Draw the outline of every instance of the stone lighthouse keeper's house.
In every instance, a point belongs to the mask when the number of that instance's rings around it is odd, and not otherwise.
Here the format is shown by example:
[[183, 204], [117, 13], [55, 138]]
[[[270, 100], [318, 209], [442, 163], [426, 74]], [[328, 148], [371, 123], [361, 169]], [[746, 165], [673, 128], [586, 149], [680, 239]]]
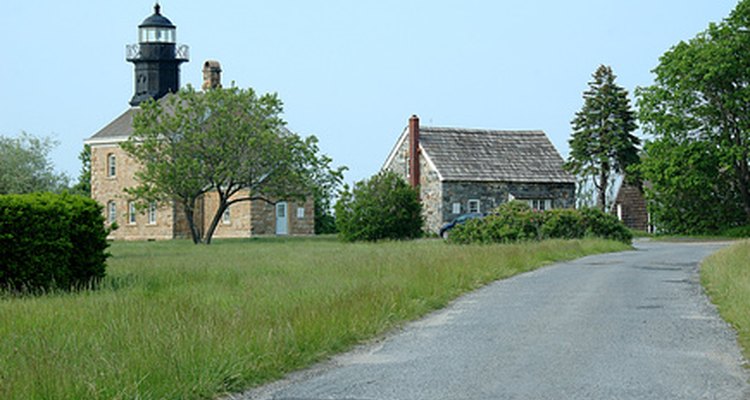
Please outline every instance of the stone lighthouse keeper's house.
[[[131, 240], [168, 239], [191, 236], [183, 211], [174, 204], [150, 204], [145, 212], [137, 210], [134, 202], [129, 199], [123, 189], [137, 185], [134, 174], [141, 167], [121, 149], [120, 144], [128, 139], [132, 132], [133, 117], [140, 111], [139, 104], [149, 99], [161, 99], [179, 90], [180, 65], [188, 60], [188, 46], [176, 44], [176, 27], [161, 12], [159, 4], [154, 7], [154, 14], [146, 18], [138, 28], [138, 44], [127, 46], [127, 61], [133, 62], [135, 71], [135, 91], [128, 109], [84, 142], [91, 146], [91, 197], [104, 206], [105, 219], [110, 223], [116, 222], [119, 228], [111, 233], [110, 238]], [[223, 215], [213, 237], [249, 237], [255, 235], [301, 235], [313, 233], [313, 201], [309, 199], [303, 204], [281, 201], [271, 204], [261, 201], [234, 203]], [[196, 225], [204, 231], [219, 205], [215, 193], [207, 193], [199, 202]], [[204, 89], [220, 87], [221, 66], [215, 61], [208, 61], [203, 65]]]
[[420, 191], [426, 231], [436, 233], [442, 225], [465, 213], [486, 213], [503, 203], [513, 200], [526, 201], [533, 209], [570, 208], [575, 207], [575, 178], [563, 169], [563, 160], [543, 131], [512, 131], [433, 127], [420, 127], [419, 118], [412, 116], [407, 127], [400, 136], [381, 169], [397, 173]]

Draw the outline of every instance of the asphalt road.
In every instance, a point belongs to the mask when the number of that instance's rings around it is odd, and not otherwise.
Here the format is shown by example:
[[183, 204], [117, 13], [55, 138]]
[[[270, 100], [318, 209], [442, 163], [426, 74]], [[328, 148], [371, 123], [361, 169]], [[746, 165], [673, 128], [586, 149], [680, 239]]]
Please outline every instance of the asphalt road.
[[750, 399], [749, 373], [742, 366], [743, 360], [733, 331], [719, 316], [702, 291], [698, 274], [698, 262], [722, 245], [716, 244], [639, 242], [636, 251], [594, 256], [555, 265], [493, 284], [459, 299], [449, 307], [380, 340], [284, 380], [235, 397], [239, 399], [309, 400], [328, 399], [342, 400], [537, 399]]

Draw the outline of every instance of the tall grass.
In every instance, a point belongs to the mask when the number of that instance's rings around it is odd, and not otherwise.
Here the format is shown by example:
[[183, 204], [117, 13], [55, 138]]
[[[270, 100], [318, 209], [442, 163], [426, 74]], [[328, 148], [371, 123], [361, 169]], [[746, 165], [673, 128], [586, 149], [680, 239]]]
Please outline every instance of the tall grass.
[[712, 300], [717, 306], [722, 317], [734, 327], [738, 333], [738, 338], [746, 359], [750, 359], [750, 241], [743, 241], [715, 253], [704, 261], [701, 270], [701, 280]]
[[240, 241], [218, 241], [210, 246], [195, 246], [185, 241], [113, 244], [108, 275], [101, 290], [69, 294], [55, 294], [34, 298], [0, 297], [0, 399], [189, 399], [212, 398], [221, 393], [237, 391], [277, 378], [440, 307], [462, 293], [490, 282], [550, 263], [594, 253], [625, 249], [623, 244], [594, 240], [494, 246], [453, 246], [437, 241], [427, 241], [369, 244], [341, 244], [331, 240], [248, 240]]

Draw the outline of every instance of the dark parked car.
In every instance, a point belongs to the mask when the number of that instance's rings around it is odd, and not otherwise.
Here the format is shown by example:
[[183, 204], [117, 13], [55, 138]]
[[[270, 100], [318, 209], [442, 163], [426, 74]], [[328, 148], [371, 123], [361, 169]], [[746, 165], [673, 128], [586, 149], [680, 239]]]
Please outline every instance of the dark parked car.
[[444, 238], [444, 239], [448, 237], [448, 232], [456, 226], [460, 225], [472, 219], [483, 218], [485, 214], [479, 213], [468, 213], [460, 215], [450, 222], [445, 224], [440, 228], [439, 233], [440, 237]]

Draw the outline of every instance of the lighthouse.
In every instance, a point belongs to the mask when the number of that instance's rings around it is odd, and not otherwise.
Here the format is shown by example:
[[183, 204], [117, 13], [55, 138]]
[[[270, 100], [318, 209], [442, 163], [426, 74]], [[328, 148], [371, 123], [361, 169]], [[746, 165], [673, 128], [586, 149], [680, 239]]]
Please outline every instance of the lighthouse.
[[157, 1], [154, 7], [154, 14], [146, 18], [138, 27], [138, 43], [126, 46], [126, 59], [134, 64], [135, 82], [134, 94], [130, 102], [130, 106], [137, 106], [142, 102], [152, 98], [157, 100], [171, 92], [175, 92], [179, 89], [180, 65], [189, 60], [189, 49], [187, 45], [176, 45], [176, 26], [167, 18], [161, 14], [161, 8]]

